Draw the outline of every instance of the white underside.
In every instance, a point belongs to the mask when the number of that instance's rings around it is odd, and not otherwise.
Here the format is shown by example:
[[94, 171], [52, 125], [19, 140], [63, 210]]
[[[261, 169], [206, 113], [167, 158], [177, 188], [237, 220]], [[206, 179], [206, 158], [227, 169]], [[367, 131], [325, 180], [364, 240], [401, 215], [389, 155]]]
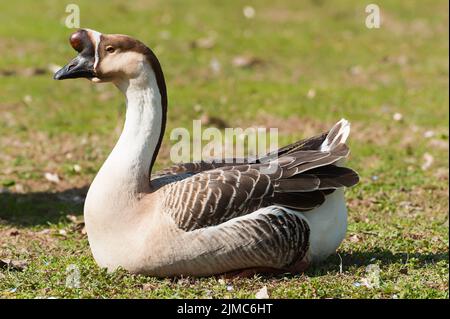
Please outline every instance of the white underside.
[[309, 255], [313, 263], [321, 262], [322, 261], [335, 252], [345, 237], [347, 229], [347, 209], [344, 196], [344, 189], [340, 188], [326, 197], [326, 201], [319, 207], [310, 211], [300, 213], [307, 219], [310, 229], [310, 244]]
[[271, 211], [275, 208], [302, 216], [307, 222], [310, 229], [308, 257], [308, 261], [314, 263], [318, 263], [325, 260], [326, 258], [335, 253], [337, 249], [345, 238], [347, 230], [347, 209], [344, 196], [344, 187], [336, 190], [331, 194], [326, 196], [326, 200], [321, 206], [306, 212], [301, 212], [284, 207], [274, 205], [272, 206], [261, 208], [250, 214], [234, 218], [218, 226], [210, 228], [214, 231], [216, 227], [224, 226], [235, 223], [236, 221], [244, 219], [252, 219], [261, 214], [265, 214]]
[[345, 204], [344, 189], [340, 188], [331, 194], [327, 196], [325, 202], [319, 207], [307, 212], [300, 212], [283, 207], [279, 207], [283, 210], [303, 216], [306, 220], [310, 228], [310, 244], [308, 254], [309, 261], [313, 263], [317, 263], [324, 260], [335, 252], [345, 237], [347, 229], [347, 209]]

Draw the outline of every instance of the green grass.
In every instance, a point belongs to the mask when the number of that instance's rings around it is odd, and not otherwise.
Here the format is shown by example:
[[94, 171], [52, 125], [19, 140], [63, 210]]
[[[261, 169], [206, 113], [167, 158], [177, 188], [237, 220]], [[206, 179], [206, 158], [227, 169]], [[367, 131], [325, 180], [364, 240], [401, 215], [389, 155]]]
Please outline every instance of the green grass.
[[[28, 77], [23, 71], [29, 68], [47, 68], [48, 64], [63, 64], [75, 55], [66, 41], [71, 31], [63, 26], [65, 5], [61, 1], [2, 1], [0, 12], [0, 162], [0, 258], [26, 261], [25, 270], [0, 269], [0, 298], [73, 297], [116, 298], [251, 297], [266, 284], [270, 297], [278, 298], [448, 298], [448, 140], [449, 136], [448, 45], [448, 1], [378, 1], [382, 14], [382, 28], [369, 30], [365, 26], [365, 3], [358, 1], [234, 1], [71, 1], [80, 5], [82, 26], [108, 33], [125, 33], [142, 40], [155, 50], [163, 66], [169, 90], [169, 119], [166, 137], [158, 168], [168, 165], [169, 133], [175, 127], [192, 128], [192, 120], [201, 116], [194, 106], [200, 104], [204, 113], [224, 120], [231, 127], [256, 125], [280, 127], [280, 145], [323, 131], [343, 116], [354, 124], [349, 143], [353, 153], [348, 164], [361, 174], [361, 184], [347, 191], [349, 206], [349, 232], [337, 254], [300, 276], [242, 279], [223, 282], [216, 278], [161, 279], [132, 275], [120, 270], [109, 275], [97, 266], [91, 256], [86, 236], [67, 215], [82, 217], [82, 197], [119, 134], [124, 114], [124, 100], [112, 85], [94, 85], [85, 80], [54, 82], [50, 73]], [[379, 287], [369, 288], [357, 285], [367, 276], [365, 267], [376, 263], [381, 269]], [[246, 69], [235, 68], [231, 61], [237, 55], [250, 55], [263, 60], [262, 64]], [[73, 263], [80, 269], [81, 288], [66, 288], [67, 267]], [[209, 49], [190, 47], [193, 41], [211, 35], [215, 36], [215, 45]], [[255, 7], [255, 19], [246, 19], [242, 13], [243, 4]], [[44, 172], [57, 173], [61, 180], [57, 185], [44, 179]], [[221, 72], [213, 75], [209, 65], [213, 58], [221, 63]], [[422, 169], [425, 152], [435, 159], [429, 168]], [[392, 120], [395, 112], [404, 115], [401, 121]], [[315, 98], [308, 98], [309, 90], [316, 90]], [[18, 72], [6, 77], [3, 71]]]

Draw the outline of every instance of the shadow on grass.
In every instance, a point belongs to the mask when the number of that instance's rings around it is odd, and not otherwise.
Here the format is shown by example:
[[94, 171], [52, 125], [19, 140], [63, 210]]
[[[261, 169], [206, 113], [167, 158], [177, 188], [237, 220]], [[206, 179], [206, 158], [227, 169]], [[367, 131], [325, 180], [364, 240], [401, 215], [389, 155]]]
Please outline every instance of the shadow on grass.
[[69, 214], [74, 215], [81, 215], [83, 211], [83, 205], [85, 197], [87, 193], [88, 187], [87, 186], [80, 188], [74, 188], [59, 192], [43, 192], [19, 194], [20, 193], [4, 193], [0, 194], [0, 219], [12, 226], [26, 227], [53, 224], [66, 220], [65, 216]]
[[[342, 259], [342, 263], [343, 271], [347, 271], [349, 267], [364, 267], [370, 264], [378, 264], [381, 266], [386, 266], [392, 264], [406, 264], [408, 260], [415, 259], [415, 264], [419, 267], [423, 267], [429, 264], [449, 259], [449, 252], [427, 253], [394, 253], [390, 251], [377, 248], [368, 251], [364, 251], [347, 253], [345, 252], [339, 254]], [[320, 276], [329, 273], [339, 273], [340, 269], [340, 257], [336, 254], [331, 256], [323, 263], [312, 268], [305, 273], [309, 276]]]

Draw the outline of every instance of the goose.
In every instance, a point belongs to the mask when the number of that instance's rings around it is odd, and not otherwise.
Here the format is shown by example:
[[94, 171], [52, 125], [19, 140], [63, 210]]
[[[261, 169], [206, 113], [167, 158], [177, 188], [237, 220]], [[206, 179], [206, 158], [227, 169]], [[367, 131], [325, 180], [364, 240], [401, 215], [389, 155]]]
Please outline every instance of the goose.
[[[347, 211], [343, 190], [358, 183], [358, 173], [343, 165], [350, 151], [345, 143], [350, 132], [350, 123], [343, 118], [327, 132], [297, 142], [269, 153], [265, 156], [242, 163], [233, 162], [209, 161], [176, 164], [159, 172], [152, 172], [166, 126], [167, 102], [166, 86], [161, 66], [155, 54], [143, 43], [129, 36], [117, 34], [105, 34], [89, 29], [79, 29], [70, 36], [70, 44], [79, 54], [53, 75], [56, 80], [86, 78], [95, 83], [111, 82], [126, 96], [126, 112], [124, 126], [118, 141], [90, 185], [84, 204], [84, 217], [88, 240], [94, 259], [99, 266], [111, 272], [120, 267], [132, 273], [161, 277], [186, 276], [206, 276], [228, 274], [243, 276], [260, 273], [302, 273], [311, 265], [322, 261], [335, 252], [345, 236], [347, 227]], [[271, 165], [277, 165], [270, 173], [264, 171]]]

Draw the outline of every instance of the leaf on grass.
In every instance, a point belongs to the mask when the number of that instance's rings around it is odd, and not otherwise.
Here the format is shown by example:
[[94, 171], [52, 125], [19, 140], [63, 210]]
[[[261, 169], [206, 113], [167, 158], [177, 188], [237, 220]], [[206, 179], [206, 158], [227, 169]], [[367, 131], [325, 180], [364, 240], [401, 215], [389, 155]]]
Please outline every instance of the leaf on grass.
[[267, 286], [262, 287], [255, 295], [256, 299], [269, 299], [268, 291], [267, 290]]
[[209, 37], [200, 38], [195, 40], [192, 42], [191, 43], [191, 48], [197, 48], [206, 49], [210, 49], [214, 47], [216, 43], [215, 39], [213, 36], [209, 36]]
[[252, 56], [235, 56], [232, 61], [232, 65], [239, 68], [251, 68], [257, 65], [259, 65], [263, 63], [263, 60], [259, 58]]
[[28, 265], [27, 261], [21, 260], [1, 259], [0, 260], [0, 269], [7, 269], [15, 271], [22, 271], [26, 269]]
[[83, 219], [84, 218], [73, 215], [68, 214], [70, 215], [66, 215], [66, 218], [71, 221], [72, 224], [71, 229], [72, 231], [79, 232], [83, 234], [85, 234], [85, 224]]
[[59, 230], [57, 235], [63, 236], [63, 237], [67, 236], [67, 231], [65, 229], [61, 229]]
[[221, 70], [221, 65], [218, 59], [214, 58], [210, 60], [210, 68], [213, 74], [219, 74]]
[[308, 99], [312, 99], [315, 98], [316, 94], [316, 90], [314, 89], [309, 89], [307, 93], [307, 97]]
[[145, 283], [144, 285], [143, 283], [142, 290], [146, 291], [150, 291], [155, 289], [155, 285], [151, 283]]
[[349, 238], [350, 241], [353, 242], [359, 242], [361, 241], [361, 237], [356, 234], [354, 235], [353, 235], [350, 237]]
[[428, 170], [430, 168], [434, 161], [434, 157], [430, 154], [429, 153], [425, 153], [423, 156], [424, 162], [421, 167], [423, 171], [424, 170]]
[[81, 172], [81, 170], [82, 170], [80, 165], [76, 164], [74, 164], [73, 167], [73, 171], [77, 173]]
[[16, 229], [14, 229], [10, 231], [9, 234], [11, 236], [18, 236], [19, 235], [19, 231]]
[[44, 175], [45, 178], [49, 181], [53, 183], [58, 183], [60, 182], [60, 178], [59, 178], [58, 174], [54, 173], [46, 172]]
[[401, 121], [403, 119], [403, 115], [402, 114], [397, 112], [398, 113], [394, 113], [393, 116], [393, 120], [396, 121]]
[[256, 13], [255, 9], [251, 6], [245, 6], [243, 9], [243, 14], [245, 18], [250, 19], [254, 18]]
[[207, 125], [219, 128], [220, 129], [224, 129], [228, 127], [230, 127], [229, 126], [226, 121], [221, 118], [213, 116], [207, 115], [209, 114], [203, 113], [200, 119], [202, 125]]

